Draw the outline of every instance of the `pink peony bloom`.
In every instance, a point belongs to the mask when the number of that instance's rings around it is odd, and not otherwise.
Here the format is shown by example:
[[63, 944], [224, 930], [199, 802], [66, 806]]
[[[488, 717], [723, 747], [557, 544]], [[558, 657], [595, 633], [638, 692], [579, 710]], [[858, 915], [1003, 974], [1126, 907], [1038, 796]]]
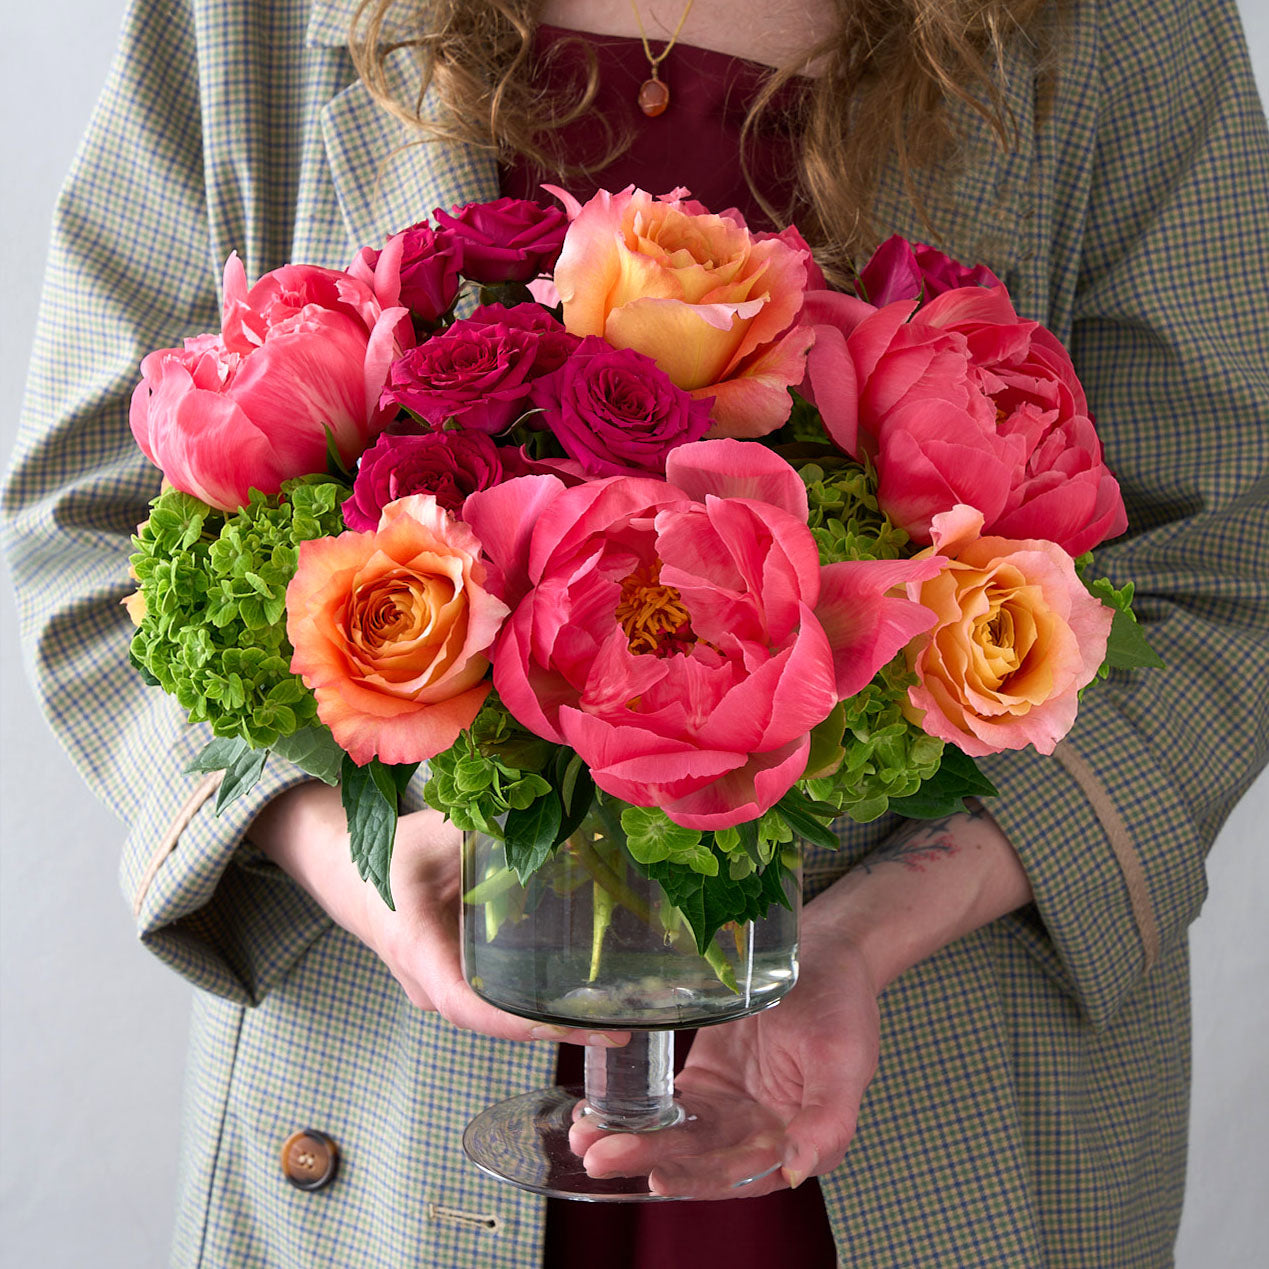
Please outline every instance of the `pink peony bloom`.
[[930, 624], [932, 613], [887, 591], [938, 571], [934, 560], [822, 565], [808, 527], [805, 487], [789, 464], [764, 447], [720, 440], [682, 445], [669, 453], [666, 480], [618, 476], [567, 489], [550, 475], [520, 478], [469, 496], [464, 511], [490, 562], [489, 586], [514, 610], [492, 651], [495, 687], [516, 718], [533, 732], [576, 749], [603, 790], [637, 805], [656, 805], [686, 828], [714, 829], [749, 821], [772, 807], [805, 771], [811, 730], [842, 700], [862, 688], [881, 665]]
[[382, 306], [366, 285], [347, 274], [311, 266], [289, 265], [265, 275], [248, 290], [243, 265], [235, 253], [225, 265], [222, 334], [187, 339], [182, 347], [154, 351], [141, 362], [142, 380], [131, 398], [130, 425], [139, 446], [173, 486], [223, 510], [235, 510], [247, 502], [251, 488], [274, 494], [285, 480], [327, 468], [326, 428], [330, 428], [342, 459], [351, 466], [388, 419], [377, 403], [396, 345], [394, 331], [406, 310]]
[[551, 189], [567, 206], [571, 221], [554, 277], [568, 329], [579, 336], [601, 336], [616, 348], [630, 348], [652, 358], [676, 385], [699, 398], [712, 397], [715, 436], [759, 437], [774, 431], [787, 420], [792, 402], [787, 389], [801, 381], [812, 334], [798, 322], [808, 280], [809, 251], [795, 234], [754, 236], [735, 211], [713, 216], [679, 190], [657, 198], [632, 186], [616, 195], [601, 190], [584, 206], [561, 190]]
[[942, 569], [932, 578], [907, 583], [909, 596], [937, 614], [937, 625], [905, 651], [919, 682], [908, 690], [912, 717], [927, 733], [950, 742], [972, 757], [1033, 745], [1041, 753], [1050, 754], [1075, 721], [1079, 690], [1092, 680], [1104, 657], [1113, 614], [1078, 579], [1070, 556], [1049, 541], [980, 537], [982, 513], [963, 505], [934, 517], [932, 537]]
[[472, 203], [448, 213], [438, 209], [434, 213], [435, 220], [459, 247], [462, 257], [462, 271], [469, 279], [488, 285], [509, 282], [525, 283], [552, 269], [559, 254], [568, 221], [560, 208], [543, 206], [531, 201], [504, 197], [485, 203]]
[[960, 503], [980, 509], [989, 531], [1016, 537], [1048, 538], [1075, 556], [1126, 529], [1126, 515], [1117, 483], [1107, 468], [1082, 388], [1067, 353], [1051, 331], [1018, 317], [1003, 287], [990, 289], [974, 286], [946, 291], [914, 313], [915, 301], [898, 301], [879, 310], [859, 299], [829, 292], [809, 293], [806, 302], [808, 320], [816, 323], [816, 343], [808, 362], [808, 388], [835, 443], [855, 457], [867, 453], [877, 465], [880, 505], [918, 542], [929, 543], [933, 517]]
[[859, 291], [862, 297], [878, 308], [899, 300], [910, 299], [928, 301], [948, 290], [971, 286], [995, 287], [1003, 284], [987, 266], [967, 267], [933, 247], [919, 243], [914, 244], [896, 235], [881, 244], [859, 274]]

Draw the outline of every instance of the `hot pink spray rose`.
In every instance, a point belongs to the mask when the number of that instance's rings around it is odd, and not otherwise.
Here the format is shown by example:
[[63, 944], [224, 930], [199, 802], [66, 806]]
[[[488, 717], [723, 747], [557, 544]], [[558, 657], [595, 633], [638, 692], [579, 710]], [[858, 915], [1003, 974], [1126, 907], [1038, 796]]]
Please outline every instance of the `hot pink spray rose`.
[[948, 290], [974, 285], [990, 287], [1003, 285], [985, 264], [969, 268], [930, 245], [909, 242], [896, 234], [882, 243], [859, 273], [859, 291], [868, 302], [879, 308], [901, 299], [930, 300]]
[[[443, 509], [460, 520], [463, 501], [471, 492], [492, 486], [512, 474], [523, 474], [525, 468], [516, 449], [500, 449], [486, 433], [449, 430], [422, 433], [386, 431], [362, 457], [351, 497], [343, 503], [343, 517], [350, 530], [373, 530], [379, 523], [383, 508], [389, 503], [409, 495], [431, 493]], [[511, 461], [511, 471], [504, 470], [504, 459]]]
[[695, 400], [671, 381], [651, 359], [631, 350], [616, 350], [597, 337], [587, 337], [558, 371], [535, 382], [531, 402], [543, 411], [541, 420], [586, 475], [662, 474], [671, 448], [702, 438], [711, 426], [710, 401]]
[[816, 343], [808, 362], [808, 392], [819, 406], [831, 438], [851, 456], [869, 455], [877, 465], [880, 505], [918, 542], [929, 543], [933, 517], [961, 503], [980, 509], [991, 532], [1018, 538], [1048, 538], [1076, 556], [1126, 528], [1126, 515], [1117, 483], [1106, 466], [1084, 394], [1068, 354], [1051, 331], [1018, 316], [1003, 288], [972, 287], [947, 290], [914, 313], [915, 301], [899, 301], [879, 309], [850, 296], [818, 291], [806, 296], [807, 319], [816, 323]]
[[447, 213], [438, 209], [433, 213], [437, 222], [461, 251], [463, 274], [475, 281], [489, 285], [507, 282], [525, 283], [552, 268], [559, 254], [568, 221], [560, 208], [543, 206], [533, 201], [505, 197], [482, 203], [472, 203]]
[[452, 306], [460, 287], [461, 248], [450, 236], [421, 222], [389, 237], [382, 249], [362, 248], [348, 272], [369, 285], [383, 306], [406, 306], [423, 327], [429, 327]]
[[402, 405], [438, 429], [451, 420], [463, 428], [498, 434], [508, 428], [527, 407], [532, 380], [559, 367], [576, 342], [547, 311], [532, 303], [509, 308], [496, 304], [479, 309], [404, 354], [392, 364], [383, 395], [384, 401]]
[[774, 431], [788, 419], [791, 403], [787, 389], [801, 381], [812, 334], [798, 322], [808, 278], [807, 255], [792, 235], [753, 236], [736, 213], [715, 216], [684, 197], [682, 189], [657, 198], [632, 186], [618, 194], [600, 191], [584, 207], [563, 191], [551, 189], [567, 206], [571, 221], [554, 277], [568, 330], [580, 336], [601, 336], [616, 348], [631, 348], [652, 358], [678, 386], [701, 398], [713, 397], [714, 436], [758, 437]]
[[406, 310], [381, 306], [367, 285], [346, 274], [313, 266], [289, 265], [267, 274], [248, 290], [244, 267], [235, 253], [225, 265], [222, 333], [187, 339], [182, 347], [154, 351], [141, 362], [142, 378], [131, 399], [130, 424], [137, 443], [173, 486], [223, 510], [235, 510], [247, 502], [251, 488], [274, 494], [285, 480], [327, 468], [326, 428], [330, 428], [342, 459], [351, 466], [388, 418], [378, 407], [379, 394], [397, 346], [393, 332]]
[[685, 828], [711, 829], [736, 825], [764, 813], [805, 773], [810, 731], [932, 620], [932, 614], [906, 599], [887, 597], [889, 589], [934, 573], [939, 564], [932, 560], [821, 564], [807, 521], [806, 489], [791, 466], [762, 446], [721, 439], [684, 445], [669, 454], [666, 480], [616, 476], [566, 490], [553, 476], [526, 476], [469, 496], [464, 513], [491, 561], [489, 586], [515, 609], [493, 650], [494, 684], [515, 718], [546, 739], [572, 746], [588, 765], [599, 787], [634, 804], [658, 806]]
[[980, 537], [983, 515], [969, 506], [936, 515], [932, 526], [933, 548], [944, 565], [936, 576], [907, 584], [908, 595], [938, 615], [935, 628], [907, 648], [908, 661], [920, 681], [908, 691], [914, 719], [930, 734], [951, 742], [972, 757], [1033, 745], [1041, 753], [1050, 754], [1075, 721], [1079, 690], [1091, 681], [1104, 657], [1113, 613], [1084, 588], [1068, 555], [1049, 541]]

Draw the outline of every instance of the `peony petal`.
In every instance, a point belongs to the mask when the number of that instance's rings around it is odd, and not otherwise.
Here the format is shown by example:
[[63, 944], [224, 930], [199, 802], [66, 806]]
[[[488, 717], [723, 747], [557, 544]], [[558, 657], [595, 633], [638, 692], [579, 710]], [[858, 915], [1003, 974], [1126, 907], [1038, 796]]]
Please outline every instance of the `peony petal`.
[[470, 493], [463, 503], [464, 521], [478, 538], [489, 569], [488, 586], [513, 608], [530, 588], [529, 549], [533, 532], [543, 512], [565, 489], [563, 482], [551, 475], [531, 475], [511, 479], [491, 488]]
[[723, 498], [743, 498], [771, 504], [782, 509], [805, 526], [808, 515], [808, 501], [805, 486], [795, 469], [775, 452], [761, 445], [754, 445], [731, 439], [702, 440], [678, 447], [667, 456], [666, 479], [696, 501], [704, 502], [708, 494]]
[[753, 755], [745, 765], [694, 792], [661, 804], [668, 817], [683, 827], [705, 831], [729, 827], [757, 818], [770, 809], [793, 785], [805, 769], [810, 747], [809, 737], [802, 737], [779, 750]]
[[939, 556], [928, 556], [921, 559], [886, 561], [850, 561], [831, 564], [823, 568], [820, 600], [815, 612], [831, 646], [838, 698], [844, 700], [861, 690], [883, 665], [916, 636], [935, 624], [935, 613], [912, 600], [887, 595], [895, 586], [918, 583], [939, 573], [945, 563]]

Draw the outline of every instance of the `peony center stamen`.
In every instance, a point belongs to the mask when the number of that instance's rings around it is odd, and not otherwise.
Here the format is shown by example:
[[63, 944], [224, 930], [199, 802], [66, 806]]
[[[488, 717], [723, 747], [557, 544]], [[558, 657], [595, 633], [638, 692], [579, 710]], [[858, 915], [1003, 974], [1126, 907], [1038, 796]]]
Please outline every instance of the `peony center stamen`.
[[614, 614], [627, 637], [631, 653], [667, 656], [685, 652], [697, 641], [690, 624], [690, 616], [678, 589], [659, 583], [660, 561], [656, 560], [631, 572], [621, 583], [621, 596]]

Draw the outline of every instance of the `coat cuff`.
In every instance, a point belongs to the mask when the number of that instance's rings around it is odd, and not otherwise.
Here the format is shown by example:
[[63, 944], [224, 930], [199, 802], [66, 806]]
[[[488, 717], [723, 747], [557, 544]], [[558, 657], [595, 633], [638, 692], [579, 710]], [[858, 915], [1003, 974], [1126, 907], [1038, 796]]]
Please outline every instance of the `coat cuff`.
[[1015, 847], [1032, 886], [1035, 905], [1005, 919], [1008, 926], [1070, 992], [1094, 1027], [1107, 1026], [1126, 997], [1168, 948], [1181, 939], [1206, 898], [1205, 843], [1169, 775], [1121, 712], [1108, 685], [1099, 685], [1081, 707], [1075, 728], [1048, 759], [1017, 751], [978, 760], [1001, 794], [987, 808]]
[[322, 909], [298, 884], [251, 845], [246, 833], [254, 818], [273, 797], [313, 777], [272, 755], [258, 784], [217, 816], [214, 805], [223, 773], [185, 775], [157, 784], [132, 824], [123, 856], [122, 885], [132, 905], [141, 943], [200, 988], [242, 1004], [256, 1004], [332, 923]]

